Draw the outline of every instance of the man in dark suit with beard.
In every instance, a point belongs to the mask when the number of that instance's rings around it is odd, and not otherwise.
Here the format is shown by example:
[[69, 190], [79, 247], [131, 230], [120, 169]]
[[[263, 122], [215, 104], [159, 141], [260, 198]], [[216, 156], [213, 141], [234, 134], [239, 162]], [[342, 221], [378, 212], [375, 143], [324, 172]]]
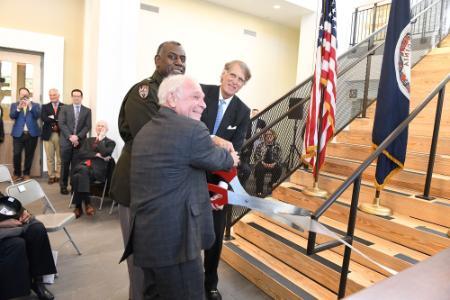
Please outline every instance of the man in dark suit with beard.
[[[221, 77], [221, 85], [202, 85], [205, 97], [206, 108], [203, 113], [201, 119], [207, 126], [211, 135], [219, 137], [231, 142], [236, 151], [240, 151], [245, 137], [250, 120], [249, 118], [250, 110], [235, 94], [241, 89], [250, 78], [251, 74], [247, 65], [243, 61], [235, 60], [225, 64]], [[209, 299], [222, 299], [217, 287], [218, 281], [218, 276], [217, 272], [222, 246], [226, 217], [226, 210], [221, 207], [213, 207], [213, 213], [214, 227], [216, 238], [214, 245], [209, 249], [205, 251], [204, 263], [205, 275], [205, 285], [206, 297]], [[208, 174], [208, 182], [214, 183], [218, 183], [219, 179], [215, 176]]]
[[130, 191], [131, 195], [131, 232], [122, 261], [133, 252], [135, 264], [144, 270], [145, 286], [145, 299], [204, 299], [203, 280], [203, 268], [201, 258], [201, 250], [210, 247], [214, 241], [214, 235], [210, 202], [205, 171], [226, 170], [237, 164], [239, 160], [237, 154], [227, 142], [223, 142], [225, 149], [215, 147], [206, 126], [199, 121], [205, 107], [204, 96], [199, 84], [185, 75], [174, 75], [163, 80], [159, 88], [158, 97], [161, 107], [158, 113], [139, 131], [134, 140], [131, 157]]

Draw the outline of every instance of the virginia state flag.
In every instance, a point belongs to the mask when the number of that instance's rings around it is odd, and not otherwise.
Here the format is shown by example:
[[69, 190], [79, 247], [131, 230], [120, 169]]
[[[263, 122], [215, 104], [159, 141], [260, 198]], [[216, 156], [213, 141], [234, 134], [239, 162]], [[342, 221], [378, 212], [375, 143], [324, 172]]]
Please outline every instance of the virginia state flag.
[[[410, 82], [411, 57], [410, 10], [410, 0], [392, 0], [384, 51], [377, 101], [372, 137], [374, 147], [380, 145], [384, 140], [409, 114]], [[377, 190], [381, 190], [384, 185], [395, 172], [403, 168], [406, 154], [408, 133], [406, 128], [383, 152], [378, 158], [376, 169], [376, 180], [375, 185]]]

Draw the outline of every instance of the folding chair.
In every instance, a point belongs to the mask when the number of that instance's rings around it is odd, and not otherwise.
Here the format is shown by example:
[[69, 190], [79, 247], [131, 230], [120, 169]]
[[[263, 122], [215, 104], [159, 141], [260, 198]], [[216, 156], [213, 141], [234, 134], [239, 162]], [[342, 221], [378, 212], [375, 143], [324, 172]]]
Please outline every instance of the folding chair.
[[[44, 224], [47, 232], [55, 232], [61, 230], [63, 230], [75, 249], [80, 256], [81, 252], [65, 227], [75, 219], [74, 213], [57, 213], [51, 202], [39, 184], [36, 180], [31, 179], [17, 184], [8, 186], [6, 190], [7, 195], [17, 198], [21, 202], [23, 206], [25, 206], [35, 201], [40, 200], [44, 203], [43, 215], [36, 215], [35, 217]], [[51, 210], [52, 214], [45, 214], [47, 210]]]
[[7, 166], [5, 165], [0, 164], [0, 182], [11, 182], [9, 183], [14, 184], [12, 177]]

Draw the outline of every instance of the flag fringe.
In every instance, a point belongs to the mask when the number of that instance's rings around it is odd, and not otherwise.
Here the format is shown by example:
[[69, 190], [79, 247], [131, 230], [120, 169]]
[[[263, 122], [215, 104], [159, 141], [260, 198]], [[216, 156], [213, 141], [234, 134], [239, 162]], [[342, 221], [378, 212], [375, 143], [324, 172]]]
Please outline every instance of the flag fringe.
[[[379, 191], [383, 190], [385, 185], [386, 185], [392, 176], [393, 176], [400, 171], [404, 169], [404, 164], [402, 163], [392, 155], [385, 149], [382, 152], [385, 156], [397, 165], [396, 169], [391, 170], [385, 178], [383, 183], [379, 183], [376, 179], [376, 176], [375, 179], [375, 183], [374, 181], [375, 188]], [[374, 143], [372, 143], [372, 148], [375, 149], [379, 146], [378, 145]]]

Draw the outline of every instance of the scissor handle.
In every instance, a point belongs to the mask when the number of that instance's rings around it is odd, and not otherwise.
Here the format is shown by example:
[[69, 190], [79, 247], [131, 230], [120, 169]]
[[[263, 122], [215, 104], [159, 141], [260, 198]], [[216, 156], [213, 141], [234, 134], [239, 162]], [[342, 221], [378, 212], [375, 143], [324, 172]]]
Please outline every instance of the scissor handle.
[[217, 185], [208, 183], [208, 189], [209, 191], [214, 193], [215, 194], [219, 194], [223, 197], [221, 197], [213, 201], [211, 201], [211, 203], [216, 205], [219, 206], [223, 205], [228, 204], [228, 190]]
[[233, 168], [228, 171], [217, 171], [211, 172], [214, 174], [219, 176], [223, 179], [228, 183], [230, 183], [237, 175], [237, 168], [235, 167], [231, 167]]

